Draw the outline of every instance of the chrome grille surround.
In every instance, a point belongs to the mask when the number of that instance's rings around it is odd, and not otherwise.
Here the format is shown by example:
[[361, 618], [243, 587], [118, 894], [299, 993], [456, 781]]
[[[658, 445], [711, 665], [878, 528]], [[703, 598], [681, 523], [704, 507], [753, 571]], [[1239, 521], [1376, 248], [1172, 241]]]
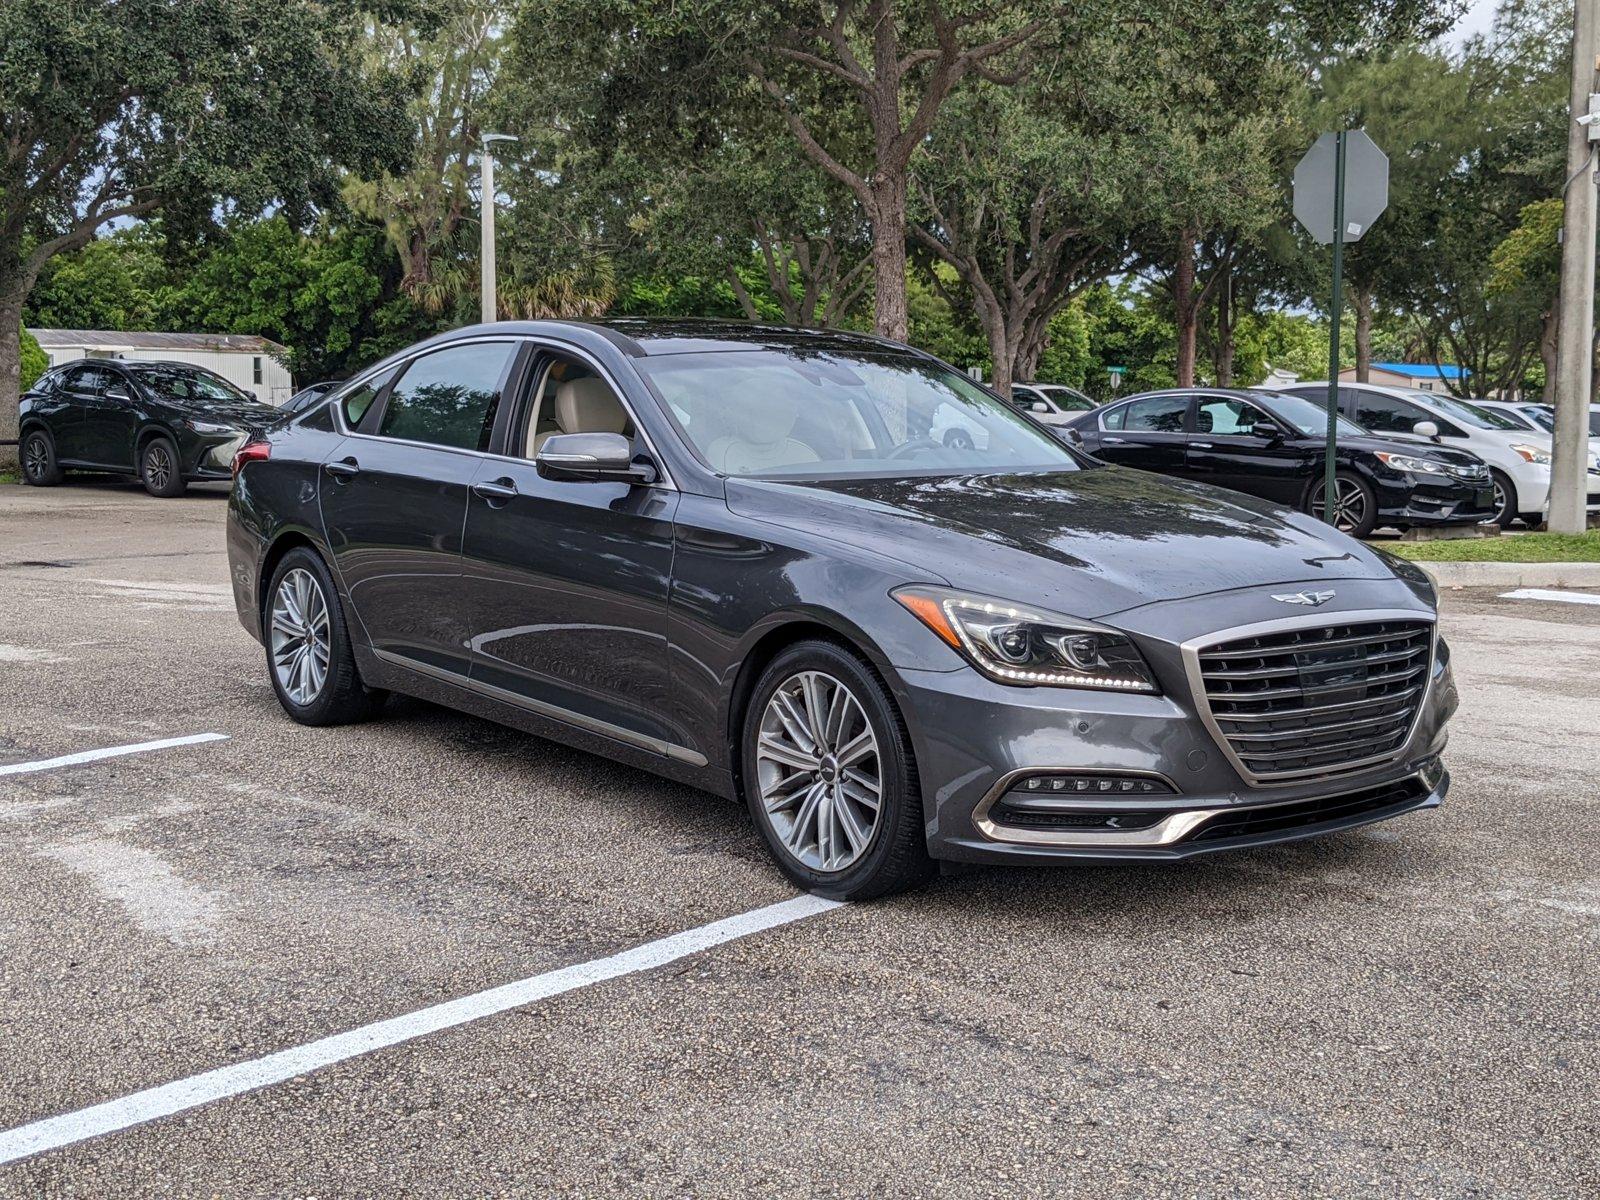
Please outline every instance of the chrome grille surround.
[[[1437, 637], [1435, 616], [1411, 610], [1359, 610], [1308, 614], [1219, 631], [1184, 643], [1180, 650], [1198, 714], [1233, 766], [1252, 786], [1287, 786], [1327, 778], [1337, 778], [1399, 759], [1409, 745], [1429, 696]], [[1347, 661], [1326, 661], [1326, 650], [1348, 651]], [[1306, 696], [1324, 697], [1324, 702], [1308, 710]], [[1343, 669], [1351, 669], [1359, 678], [1339, 679]]]

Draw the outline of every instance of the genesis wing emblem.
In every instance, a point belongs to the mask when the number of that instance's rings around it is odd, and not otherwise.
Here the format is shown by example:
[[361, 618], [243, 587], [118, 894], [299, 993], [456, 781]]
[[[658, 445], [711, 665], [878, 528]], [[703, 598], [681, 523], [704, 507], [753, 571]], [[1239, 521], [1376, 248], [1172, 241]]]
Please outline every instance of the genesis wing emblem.
[[1287, 594], [1273, 594], [1271, 598], [1279, 602], [1303, 606], [1318, 607], [1335, 597], [1333, 589], [1325, 591], [1305, 591]]

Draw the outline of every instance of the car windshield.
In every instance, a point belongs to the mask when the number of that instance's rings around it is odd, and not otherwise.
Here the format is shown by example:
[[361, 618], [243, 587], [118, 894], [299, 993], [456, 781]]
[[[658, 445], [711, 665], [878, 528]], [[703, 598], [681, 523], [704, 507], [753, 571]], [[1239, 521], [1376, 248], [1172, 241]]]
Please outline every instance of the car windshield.
[[1500, 431], [1515, 431], [1523, 428], [1518, 422], [1509, 417], [1439, 393], [1417, 391], [1410, 394], [1437, 409], [1448, 417], [1460, 423], [1477, 428]]
[[[1312, 436], [1325, 436], [1327, 424], [1326, 403], [1322, 404], [1288, 393], [1258, 391], [1253, 394], [1263, 401], [1269, 412], [1286, 422], [1303, 435]], [[1369, 430], [1342, 416], [1338, 418], [1337, 433], [1342, 436], [1369, 436]]]
[[808, 350], [722, 351], [669, 355], [641, 360], [637, 364], [690, 443], [712, 469], [734, 476], [795, 476], [821, 478], [861, 475], [963, 474], [999, 470], [1075, 470], [1081, 465], [1060, 441], [957, 372], [909, 355], [858, 356]]
[[207, 402], [235, 403], [250, 400], [245, 394], [220, 377], [198, 368], [189, 368], [158, 366], [129, 366], [130, 370], [141, 385], [151, 392], [166, 398]]
[[1545, 432], [1553, 432], [1555, 427], [1554, 413], [1552, 409], [1548, 409], [1538, 406], [1527, 406], [1515, 410]]

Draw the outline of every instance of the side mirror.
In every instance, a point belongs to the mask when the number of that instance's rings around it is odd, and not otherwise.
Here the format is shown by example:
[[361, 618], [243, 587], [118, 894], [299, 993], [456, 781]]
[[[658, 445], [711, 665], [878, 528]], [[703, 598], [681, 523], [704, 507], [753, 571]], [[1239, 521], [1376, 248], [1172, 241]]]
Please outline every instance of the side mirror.
[[1268, 443], [1275, 443], [1283, 441], [1287, 435], [1284, 429], [1274, 421], [1259, 421], [1253, 427], [1252, 434]]
[[1059, 428], [1058, 434], [1061, 439], [1069, 445], [1081, 448], [1085, 444], [1081, 431], [1074, 427]]
[[102, 393], [104, 399], [121, 402], [128, 402], [132, 399], [126, 388], [120, 385], [113, 385], [105, 389]]
[[250, 400], [259, 402], [260, 398], [257, 392], [253, 390], [247, 390], [245, 394], [247, 395]]
[[1440, 433], [1439, 428], [1436, 423], [1430, 420], [1422, 420], [1413, 424], [1412, 431], [1416, 434], [1431, 439], [1438, 440]]
[[635, 484], [654, 483], [658, 473], [648, 464], [634, 462], [631, 441], [621, 433], [590, 433], [558, 434], [548, 438], [538, 452], [535, 461], [537, 471], [544, 478], [563, 481], [614, 481]]

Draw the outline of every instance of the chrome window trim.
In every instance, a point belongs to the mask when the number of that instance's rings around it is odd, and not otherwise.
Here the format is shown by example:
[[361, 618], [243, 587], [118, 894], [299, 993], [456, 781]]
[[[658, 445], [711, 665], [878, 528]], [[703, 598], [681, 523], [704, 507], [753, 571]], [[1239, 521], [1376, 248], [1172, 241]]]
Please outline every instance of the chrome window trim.
[[[652, 482], [630, 485], [674, 491], [679, 490], [647, 429], [643, 425], [612, 372], [585, 350], [554, 339], [543, 341], [526, 334], [499, 334], [457, 340], [425, 350], [395, 362], [381, 364], [353, 380], [347, 386], [357, 386], [381, 370], [399, 370], [402, 374], [416, 359], [428, 354], [462, 345], [509, 341], [530, 343], [536, 351], [552, 342], [561, 348], [558, 352], [580, 358], [605, 379], [627, 412], [651, 457], [660, 478]], [[339, 397], [332, 397], [338, 431], [346, 437], [474, 456], [483, 460], [512, 463], [526, 467], [536, 467], [536, 460], [517, 455], [507, 455], [359, 432], [349, 428]]]
[[[1321, 779], [1333, 780], [1402, 759], [1411, 746], [1431, 696], [1438, 641], [1437, 613], [1402, 609], [1362, 609], [1319, 613], [1260, 622], [1216, 631], [1182, 642], [1180, 650], [1195, 709], [1216, 744], [1247, 785], [1260, 788], [1295, 786]], [[1431, 627], [1424, 687], [1411, 724], [1399, 746], [1392, 752], [1337, 765], [1333, 768], [1319, 767], [1262, 777], [1249, 770], [1237, 754], [1212, 713], [1203, 680], [1200, 657], [1202, 651], [1239, 638], [1338, 624], [1399, 620], [1425, 623]]]
[[554, 720], [698, 767], [709, 764], [706, 756], [689, 748], [633, 731], [593, 717], [490, 684], [472, 679], [468, 676], [372, 646], [372, 653], [384, 662], [445, 682], [481, 696], [522, 709], [535, 715]]

